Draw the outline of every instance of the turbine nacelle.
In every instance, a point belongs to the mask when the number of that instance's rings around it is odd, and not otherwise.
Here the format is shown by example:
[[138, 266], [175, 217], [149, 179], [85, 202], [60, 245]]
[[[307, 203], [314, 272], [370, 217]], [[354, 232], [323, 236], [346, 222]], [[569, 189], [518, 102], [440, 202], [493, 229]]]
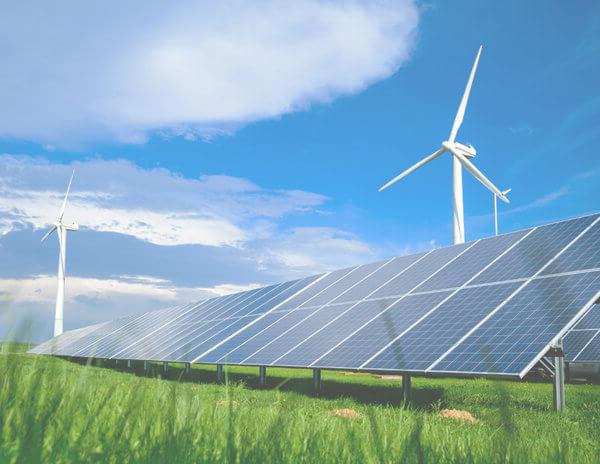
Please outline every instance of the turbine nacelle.
[[458, 142], [442, 141], [442, 147], [449, 151], [454, 151], [459, 153], [463, 156], [469, 159], [475, 157], [477, 153], [475, 148], [471, 145], [466, 145]]

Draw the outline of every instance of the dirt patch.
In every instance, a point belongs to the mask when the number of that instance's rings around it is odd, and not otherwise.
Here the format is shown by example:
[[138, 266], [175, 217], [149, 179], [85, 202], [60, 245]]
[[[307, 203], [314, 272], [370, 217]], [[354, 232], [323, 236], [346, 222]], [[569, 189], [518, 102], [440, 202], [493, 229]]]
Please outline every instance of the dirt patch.
[[342, 372], [341, 374], [345, 376], [349, 376], [358, 375], [361, 373], [353, 372]]
[[444, 409], [439, 412], [439, 416], [443, 418], [457, 420], [466, 422], [473, 423], [477, 422], [477, 419], [470, 413], [468, 411], [452, 409]]
[[219, 406], [228, 406], [231, 404], [232, 406], [236, 406], [239, 405], [239, 402], [235, 400], [220, 400], [215, 402], [215, 404]]
[[379, 379], [386, 380], [401, 380], [402, 378], [402, 376], [398, 375], [379, 375], [375, 377], [378, 377]]
[[344, 409], [338, 409], [330, 412], [329, 415], [334, 417], [338, 417], [346, 419], [352, 419], [361, 418], [362, 416], [360, 413], [352, 409], [346, 408], [342, 408]]

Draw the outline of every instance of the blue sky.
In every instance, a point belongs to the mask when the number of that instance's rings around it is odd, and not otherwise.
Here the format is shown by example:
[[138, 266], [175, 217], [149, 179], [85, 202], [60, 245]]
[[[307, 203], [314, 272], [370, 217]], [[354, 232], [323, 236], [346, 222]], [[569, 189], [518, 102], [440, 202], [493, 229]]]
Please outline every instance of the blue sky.
[[[444, 156], [381, 194], [376, 188], [435, 149], [448, 135], [478, 45], [484, 47], [467, 112], [458, 140], [477, 147], [476, 165], [500, 188], [512, 187], [511, 205], [501, 205], [500, 229], [507, 231], [597, 211], [600, 197], [600, 157], [598, 153], [600, 110], [600, 8], [596, 2], [326, 2], [264, 2], [259, 6], [227, 1], [220, 5], [175, 3], [167, 11], [161, 3], [118, 5], [118, 20], [109, 12], [76, 3], [47, 11], [43, 3], [34, 10], [12, 5], [0, 21], [0, 49], [6, 58], [0, 78], [0, 236], [0, 294], [5, 328], [33, 322], [32, 339], [47, 339], [52, 322], [57, 246], [53, 241], [39, 245], [44, 228], [55, 218], [71, 169], [77, 169], [66, 220], [78, 220], [82, 230], [69, 236], [65, 327], [72, 328], [111, 317], [451, 243], [451, 158]], [[492, 195], [465, 172], [464, 181], [467, 240], [492, 234]]]

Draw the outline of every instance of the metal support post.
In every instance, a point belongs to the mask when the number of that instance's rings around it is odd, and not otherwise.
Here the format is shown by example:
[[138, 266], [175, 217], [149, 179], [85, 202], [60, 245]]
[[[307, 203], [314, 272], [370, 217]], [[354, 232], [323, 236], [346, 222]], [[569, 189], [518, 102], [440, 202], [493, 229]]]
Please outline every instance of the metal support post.
[[553, 347], [552, 347], [549, 354], [553, 357], [554, 361], [553, 397], [553, 405], [556, 412], [562, 411], [565, 407], [565, 366], [562, 339]]
[[128, 359], [130, 360], [127, 360], [127, 368], [130, 369], [132, 368], [132, 360]]
[[217, 364], [216, 366], [216, 370], [217, 382], [222, 382], [224, 378], [224, 366], [221, 364]]
[[145, 360], [143, 362], [143, 368], [145, 372], [148, 372], [149, 364], [148, 366], [148, 362], [149, 361]]
[[261, 386], [265, 386], [266, 384], [266, 366], [259, 366], [259, 382]]
[[163, 372], [167, 373], [169, 368], [168, 362], [167, 361], [163, 361]]
[[321, 370], [319, 369], [313, 369], [313, 384], [314, 390], [319, 393], [322, 389]]
[[184, 368], [185, 375], [186, 374], [190, 374], [191, 370], [191, 364], [189, 363], [185, 363]]
[[402, 374], [402, 394], [404, 403], [410, 403], [412, 394], [411, 389], [411, 375], [409, 374]]

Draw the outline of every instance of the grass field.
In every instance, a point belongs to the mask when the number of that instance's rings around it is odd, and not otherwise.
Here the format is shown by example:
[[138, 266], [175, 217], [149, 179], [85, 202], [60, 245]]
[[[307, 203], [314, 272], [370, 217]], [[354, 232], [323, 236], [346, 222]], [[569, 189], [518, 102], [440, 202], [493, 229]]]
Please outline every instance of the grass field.
[[[502, 382], [480, 379], [469, 380], [417, 378], [413, 380], [414, 404], [405, 409], [400, 402], [400, 381], [384, 380], [368, 374], [350, 375], [339, 372], [323, 372], [324, 394], [313, 395], [310, 370], [268, 369], [268, 388], [258, 388], [257, 369], [239, 368], [228, 370], [226, 384], [216, 384], [214, 368], [197, 366], [187, 377], [178, 365], [171, 369], [165, 379], [146, 377], [138, 367], [132, 372], [123, 368], [86, 366], [60, 359], [7, 353], [0, 355], [0, 462], [47, 463], [72, 462], [253, 462], [317, 462], [322, 463], [357, 462], [487, 462], [600, 462], [600, 385], [567, 385], [567, 410], [560, 414], [551, 412], [551, 384]], [[466, 409], [478, 419], [475, 423], [443, 418], [438, 413], [443, 408]], [[354, 409], [361, 416], [354, 418], [336, 417], [333, 412], [343, 408]]]

